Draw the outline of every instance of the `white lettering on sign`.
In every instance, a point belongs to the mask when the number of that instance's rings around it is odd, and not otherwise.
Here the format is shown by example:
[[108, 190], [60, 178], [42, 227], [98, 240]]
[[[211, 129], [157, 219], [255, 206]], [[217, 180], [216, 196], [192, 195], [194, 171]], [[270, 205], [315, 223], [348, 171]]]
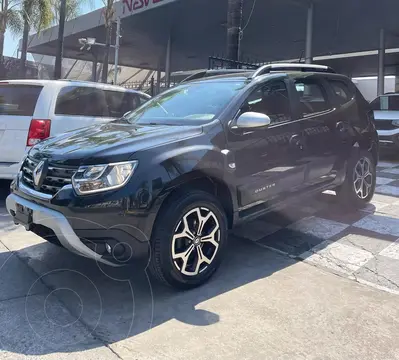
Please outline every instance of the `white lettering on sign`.
[[123, 9], [123, 14], [129, 13], [134, 14], [132, 13], [138, 12], [152, 8], [156, 7], [156, 6], [171, 2], [176, 0], [124, 0], [122, 1]]

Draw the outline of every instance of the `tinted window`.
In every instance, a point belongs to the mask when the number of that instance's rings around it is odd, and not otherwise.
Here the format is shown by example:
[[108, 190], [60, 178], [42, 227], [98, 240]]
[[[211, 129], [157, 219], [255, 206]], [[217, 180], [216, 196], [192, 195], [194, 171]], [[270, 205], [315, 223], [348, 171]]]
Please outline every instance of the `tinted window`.
[[287, 89], [285, 83], [282, 81], [278, 81], [269, 83], [254, 91], [248, 98], [240, 110], [241, 113], [248, 112], [258, 112], [269, 116], [272, 123], [276, 123], [290, 121], [291, 119], [290, 103]]
[[0, 114], [5, 115], [33, 116], [37, 101], [41, 92], [43, 88], [42, 86], [18, 85], [0, 85]]
[[58, 96], [56, 105], [55, 114], [66, 115], [71, 115], [99, 117], [109, 117], [109, 113], [105, 95], [103, 90], [89, 87], [79, 87], [69, 86], [71, 87], [66, 87], [61, 90]]
[[298, 93], [300, 102], [300, 111], [302, 115], [307, 115], [324, 111], [329, 109], [330, 107], [328, 103], [326, 94], [322, 86], [317, 82], [310, 80], [299, 80], [295, 82], [296, 89]]
[[342, 105], [348, 102], [352, 99], [353, 95], [350, 90], [347, 84], [342, 81], [334, 80], [328, 80], [328, 81], [332, 87], [333, 90], [336, 95], [337, 100], [338, 98], [339, 105]]
[[386, 96], [381, 96], [375, 99], [371, 104], [371, 106], [373, 110], [382, 110], [389, 111], [387, 110], [395, 111], [399, 111], [399, 95], [393, 95], [389, 96], [385, 95]]
[[205, 81], [196, 83], [188, 83], [178, 86], [151, 99], [144, 104], [127, 117], [128, 122], [138, 124], [171, 124], [175, 125], [198, 124], [203, 124], [215, 119], [232, 99], [245, 85], [245, 81]]

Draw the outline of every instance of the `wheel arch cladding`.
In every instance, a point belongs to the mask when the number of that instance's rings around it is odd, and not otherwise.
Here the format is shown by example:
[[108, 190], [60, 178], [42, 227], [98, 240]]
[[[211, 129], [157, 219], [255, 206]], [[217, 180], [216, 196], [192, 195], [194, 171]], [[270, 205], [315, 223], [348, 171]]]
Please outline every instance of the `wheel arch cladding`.
[[215, 196], [220, 203], [226, 215], [228, 223], [228, 227], [231, 228], [233, 224], [233, 220], [234, 208], [232, 194], [227, 184], [217, 177], [211, 176], [201, 172], [197, 172], [194, 174], [187, 174], [184, 180], [174, 186], [164, 200], [158, 213], [154, 223], [156, 223], [157, 219], [168, 207], [176, 198], [193, 190], [200, 190]]

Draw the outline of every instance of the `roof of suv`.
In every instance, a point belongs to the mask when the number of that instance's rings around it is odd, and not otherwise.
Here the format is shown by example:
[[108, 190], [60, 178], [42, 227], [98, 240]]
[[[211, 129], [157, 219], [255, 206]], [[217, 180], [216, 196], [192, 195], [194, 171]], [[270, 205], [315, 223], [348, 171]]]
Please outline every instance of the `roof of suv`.
[[108, 84], [92, 82], [88, 81], [72, 80], [67, 79], [55, 80], [50, 80], [28, 79], [21, 79], [19, 80], [8, 80], [0, 81], [0, 85], [3, 84], [10, 84], [33, 85], [39, 85], [43, 86], [56, 83], [68, 84], [85, 87], [90, 86], [98, 87], [99, 88], [109, 90], [121, 90], [130, 92], [139, 93], [144, 95], [148, 95], [143, 92], [137, 90], [129, 89], [120, 86]]

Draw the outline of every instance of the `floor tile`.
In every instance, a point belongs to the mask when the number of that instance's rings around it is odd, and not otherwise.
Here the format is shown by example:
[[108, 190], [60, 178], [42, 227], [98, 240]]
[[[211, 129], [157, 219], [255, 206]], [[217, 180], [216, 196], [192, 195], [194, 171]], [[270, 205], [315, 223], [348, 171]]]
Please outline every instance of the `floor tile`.
[[318, 238], [326, 240], [346, 229], [349, 226], [346, 224], [313, 216], [306, 218], [302, 219], [288, 227], [289, 229], [310, 235], [314, 236]]
[[396, 202], [399, 200], [397, 197], [391, 196], [375, 193], [372, 199], [372, 202], [378, 202], [387, 204], [391, 204]]
[[399, 175], [399, 168], [386, 168], [381, 171], [384, 173], [395, 175]]
[[377, 167], [388, 168], [392, 168], [398, 166], [399, 166], [399, 164], [397, 162], [383, 161], [379, 161], [377, 165]]
[[329, 268], [339, 272], [350, 274], [356, 271], [374, 257], [370, 252], [351, 246], [336, 242], [326, 241], [315, 247], [309, 251], [301, 255], [300, 257], [308, 262], [318, 266]]
[[390, 204], [382, 207], [378, 210], [376, 211], [377, 215], [379, 213], [394, 217], [399, 217], [399, 204], [397, 204], [393, 203], [395, 204]]
[[384, 185], [394, 182], [395, 180], [389, 178], [377, 177], [376, 179], [376, 183], [377, 187], [379, 185]]
[[360, 211], [364, 211], [366, 212], [373, 213], [380, 210], [385, 207], [389, 205], [389, 204], [377, 201], [374, 200], [374, 197], [370, 203], [369, 203], [364, 207], [360, 209]]
[[351, 226], [351, 227], [347, 229], [336, 237], [331, 240], [343, 244], [356, 247], [369, 252], [375, 255], [378, 254], [396, 241], [396, 237], [388, 235], [384, 235], [365, 230]]
[[299, 206], [290, 206], [283, 209], [279, 211], [274, 211], [268, 214], [261, 218], [263, 220], [269, 223], [277, 225], [281, 227], [285, 227], [305, 217], [309, 216], [309, 209], [304, 209]]
[[347, 211], [343, 210], [341, 206], [335, 206], [337, 207], [330, 206], [332, 207], [327, 207], [321, 211], [315, 214], [317, 217], [341, 223], [350, 225], [354, 223], [367, 216], [368, 212], [366, 211]]
[[[380, 255], [386, 257], [397, 260], [399, 260], [399, 240], [397, 240], [397, 241], [391, 244], [380, 252]], [[399, 261], [398, 263], [398, 271], [399, 269]]]
[[376, 186], [375, 192], [378, 194], [383, 194], [391, 196], [399, 196], [399, 187], [395, 186], [387, 185]]
[[387, 178], [391, 178], [393, 180], [397, 180], [398, 178], [398, 174], [394, 174], [386, 172], [383, 170], [379, 170], [377, 167], [377, 177]]
[[396, 218], [381, 214], [376, 214], [369, 215], [354, 224], [352, 226], [358, 227], [364, 229], [373, 231], [377, 233], [385, 234], [399, 237], [399, 218]]
[[399, 187], [399, 180], [393, 180], [392, 178], [392, 182], [389, 183], [390, 186], [395, 186]]
[[284, 228], [270, 235], [265, 237], [257, 242], [257, 243], [265, 246], [269, 248], [275, 249], [286, 254], [293, 256], [297, 256], [306, 251], [311, 249], [316, 245], [324, 241], [324, 239], [313, 235], [304, 233], [286, 228]]
[[392, 290], [399, 291], [399, 261], [381, 255], [377, 255], [367, 263], [354, 274], [357, 278], [362, 279], [375, 284], [386, 287]]
[[248, 223], [246, 223], [234, 229], [233, 234], [253, 241], [257, 241], [264, 237], [281, 229], [281, 227], [277, 225], [260, 220], [255, 220]]

